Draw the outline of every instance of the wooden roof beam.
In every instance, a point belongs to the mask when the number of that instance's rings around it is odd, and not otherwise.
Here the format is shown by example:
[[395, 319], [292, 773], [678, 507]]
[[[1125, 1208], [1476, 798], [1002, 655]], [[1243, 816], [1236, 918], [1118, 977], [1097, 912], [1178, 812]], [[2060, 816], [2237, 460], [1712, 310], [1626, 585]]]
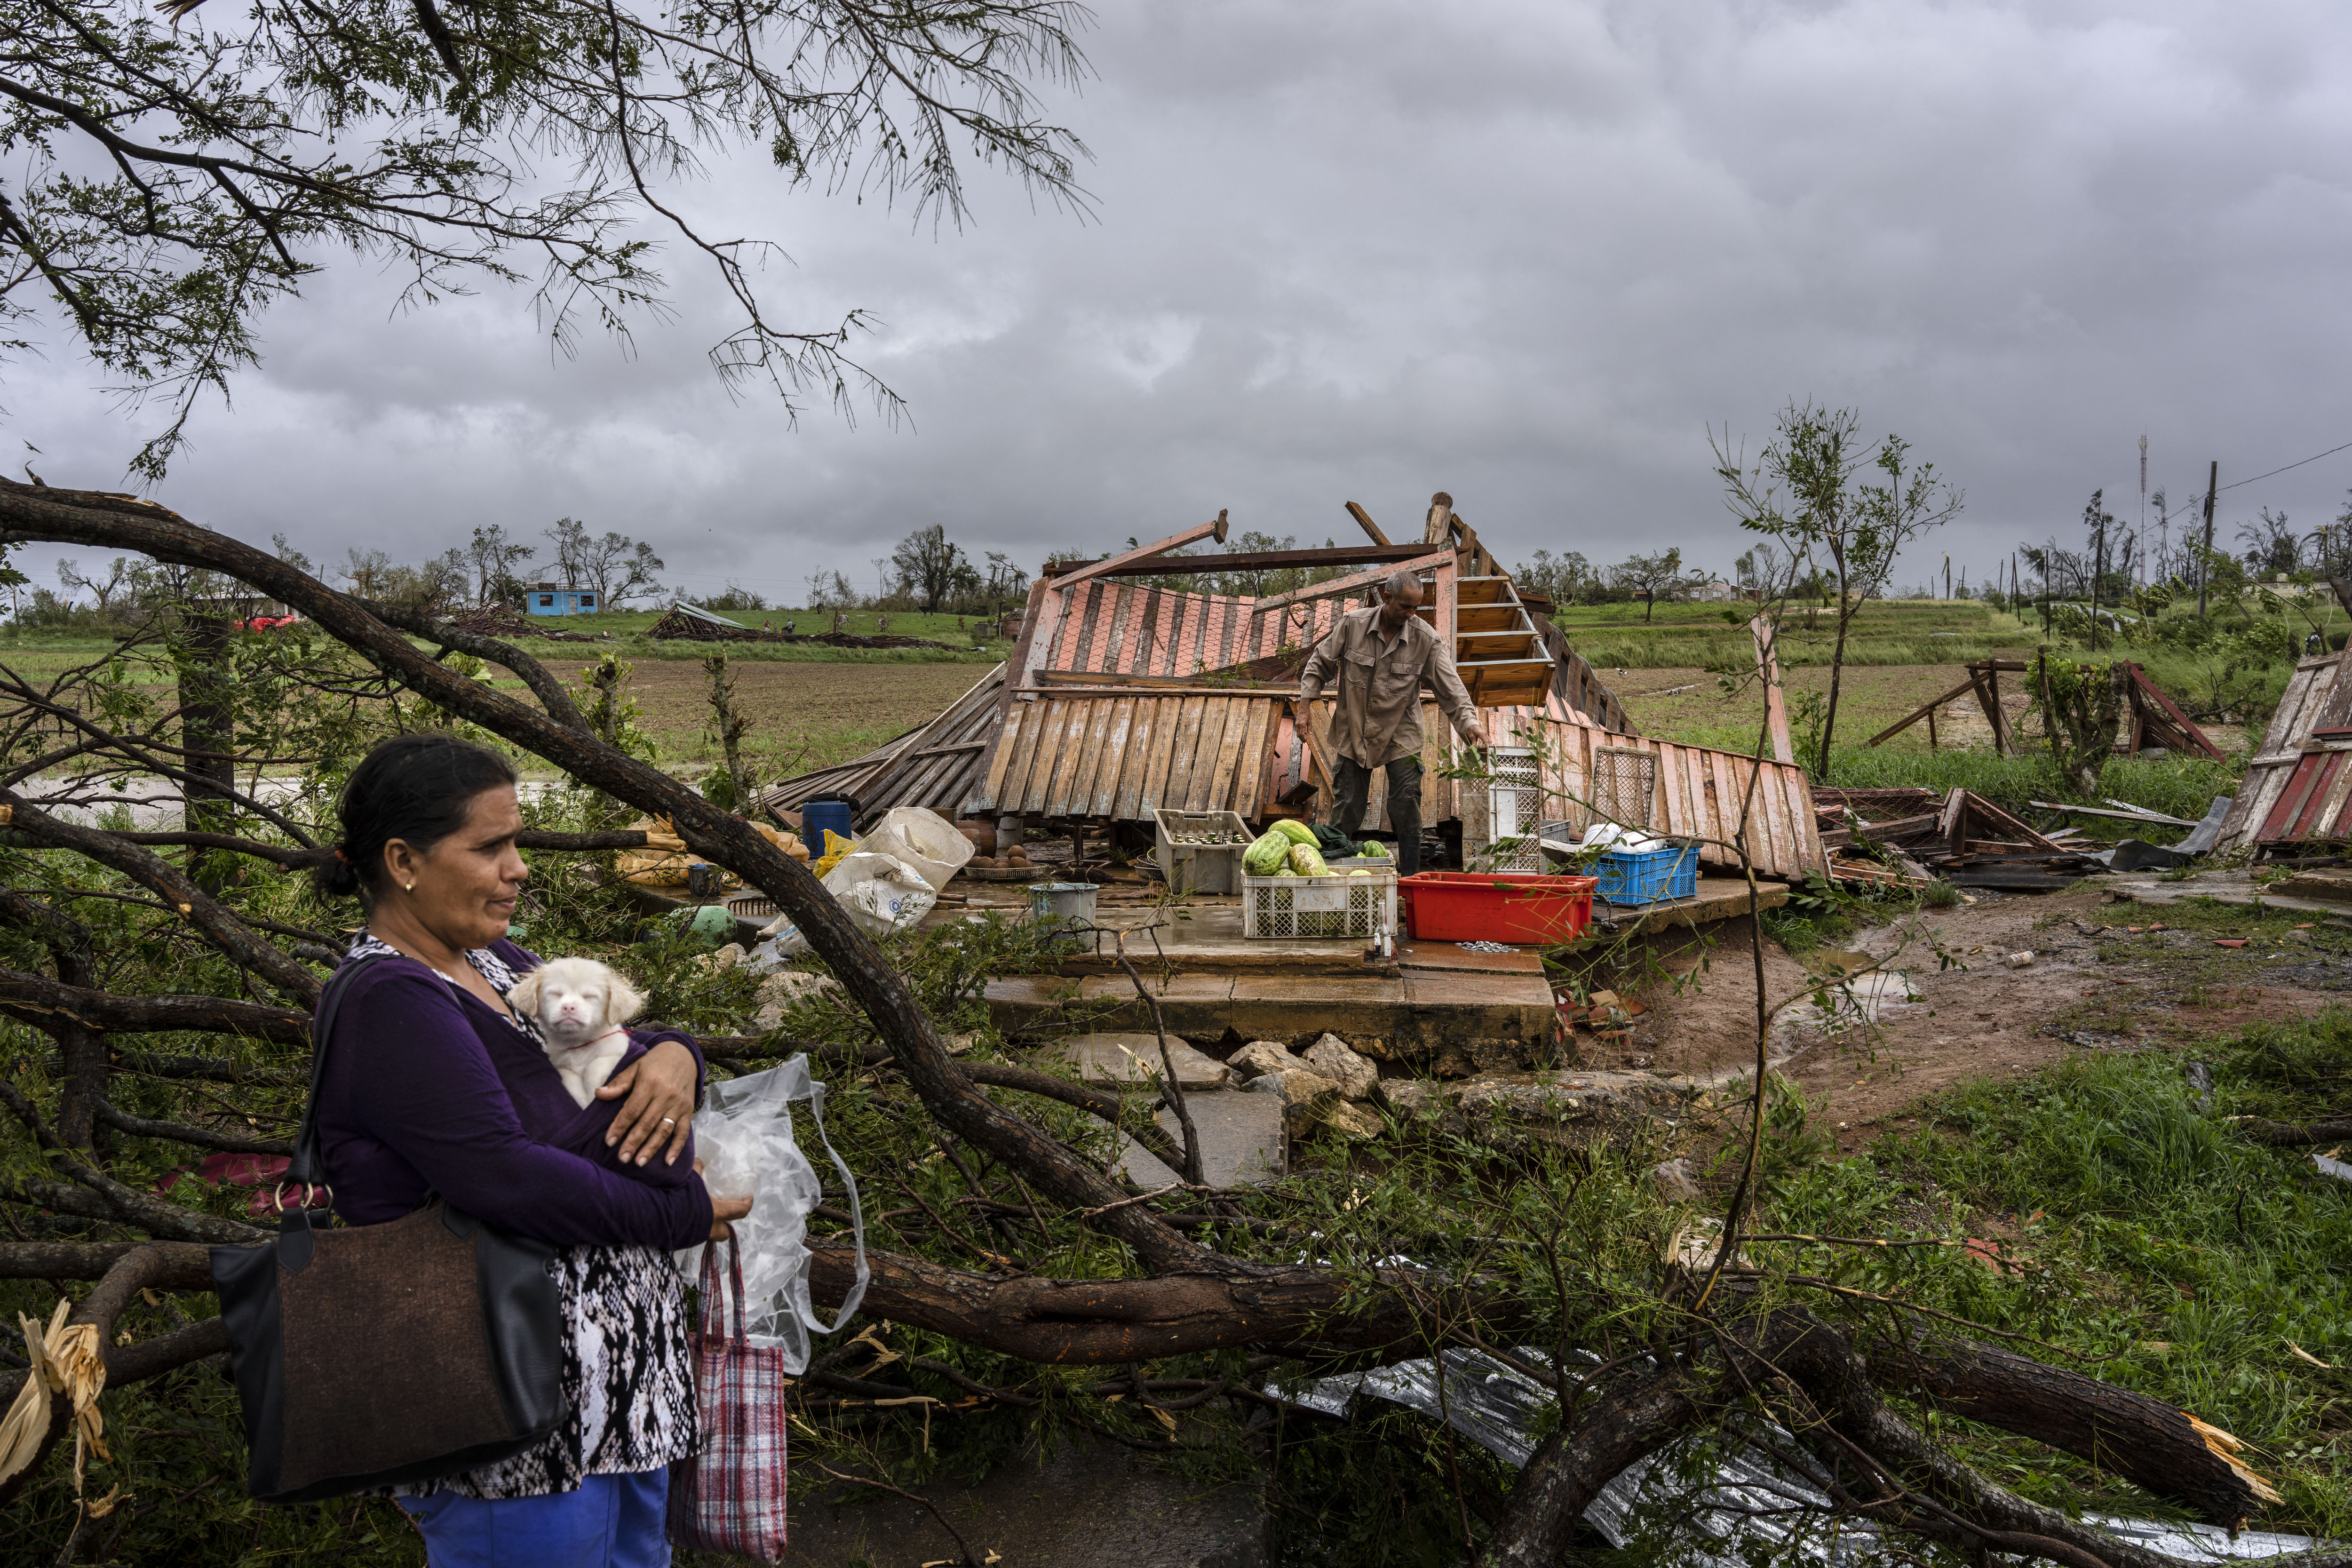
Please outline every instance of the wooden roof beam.
[[1149, 573], [1160, 569], [1152, 559], [1212, 535], [1220, 545], [1225, 542], [1229, 528], [1227, 510], [1222, 509], [1214, 521], [1123, 553], [1086, 563], [1070, 563], [1070, 568], [1056, 575], [1049, 565], [1047, 574], [1054, 577], [1054, 585], [1066, 590], [1094, 577], [1139, 571]]
[[1399, 571], [1416, 573], [1432, 568], [1451, 558], [1451, 551], [1441, 551], [1391, 564], [1385, 564], [1339, 578], [1255, 600], [1252, 605], [1252, 615], [1261, 615], [1290, 604], [1318, 600], [1376, 588]]
[[1043, 580], [1055, 587], [1066, 585], [1081, 572], [1087, 578], [1115, 576], [1208, 574], [1233, 571], [1388, 563], [1396, 564], [1417, 560], [1429, 553], [1430, 546], [1417, 542], [1395, 545], [1225, 553], [1214, 555], [1139, 558], [1136, 552], [1096, 562], [1073, 562], [1047, 565]]

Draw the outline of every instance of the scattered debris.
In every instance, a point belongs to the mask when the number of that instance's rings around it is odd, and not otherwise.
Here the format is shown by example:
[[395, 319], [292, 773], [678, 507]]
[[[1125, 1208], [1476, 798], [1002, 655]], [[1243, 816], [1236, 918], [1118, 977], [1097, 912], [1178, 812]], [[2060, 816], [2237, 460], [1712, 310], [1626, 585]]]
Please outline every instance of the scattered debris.
[[685, 604], [677, 603], [646, 632], [651, 639], [722, 642], [762, 642], [812, 644], [840, 647], [876, 648], [921, 647], [949, 649], [954, 646], [927, 639], [885, 635], [869, 636], [837, 632], [794, 634], [751, 628]]
[[2037, 955], [2033, 950], [2021, 950], [2006, 955], [2004, 962], [2009, 968], [2015, 969], [2021, 969], [2032, 966]]

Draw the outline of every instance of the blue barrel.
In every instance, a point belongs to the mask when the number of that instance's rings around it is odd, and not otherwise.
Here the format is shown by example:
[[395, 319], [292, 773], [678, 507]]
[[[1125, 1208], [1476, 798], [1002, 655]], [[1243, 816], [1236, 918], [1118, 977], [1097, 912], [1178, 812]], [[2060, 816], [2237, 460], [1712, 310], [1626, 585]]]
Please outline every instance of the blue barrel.
[[803, 841], [813, 858], [821, 858], [825, 852], [824, 833], [828, 830], [845, 838], [852, 837], [852, 823], [856, 803], [849, 797], [823, 797], [802, 803], [800, 809], [803, 824]]

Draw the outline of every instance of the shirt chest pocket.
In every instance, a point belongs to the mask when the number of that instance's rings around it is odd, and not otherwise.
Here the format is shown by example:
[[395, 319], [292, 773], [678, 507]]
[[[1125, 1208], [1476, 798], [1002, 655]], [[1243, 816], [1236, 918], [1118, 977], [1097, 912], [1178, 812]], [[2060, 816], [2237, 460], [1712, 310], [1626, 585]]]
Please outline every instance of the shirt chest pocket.
[[1342, 653], [1339, 677], [1342, 689], [1360, 693], [1369, 693], [1375, 689], [1379, 663], [1370, 650], [1349, 649]]
[[1417, 686], [1420, 673], [1419, 664], [1402, 645], [1398, 649], [1376, 660], [1373, 666], [1370, 689], [1375, 700], [1383, 703], [1402, 700], [1410, 696]]

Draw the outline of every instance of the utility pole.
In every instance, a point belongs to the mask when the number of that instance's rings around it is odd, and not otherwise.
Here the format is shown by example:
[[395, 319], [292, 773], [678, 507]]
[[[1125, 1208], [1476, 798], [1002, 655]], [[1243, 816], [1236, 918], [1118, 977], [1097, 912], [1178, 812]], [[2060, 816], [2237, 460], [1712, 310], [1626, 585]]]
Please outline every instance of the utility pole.
[[[2209, 487], [2203, 504], [2203, 546], [2209, 555], [2211, 548], [2218, 479], [2218, 459], [2211, 461], [2209, 470]], [[2198, 613], [2200, 619], [2207, 615], [2207, 563], [2201, 557], [2199, 563], [2199, 586]]]

